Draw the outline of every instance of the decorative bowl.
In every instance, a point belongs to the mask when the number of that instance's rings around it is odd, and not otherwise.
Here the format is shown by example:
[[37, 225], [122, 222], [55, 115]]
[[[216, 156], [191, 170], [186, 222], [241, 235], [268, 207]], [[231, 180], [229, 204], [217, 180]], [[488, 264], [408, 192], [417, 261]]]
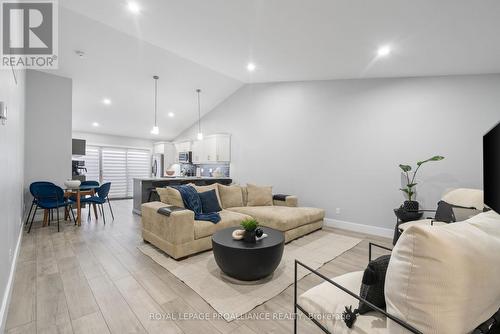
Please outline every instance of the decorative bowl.
[[70, 189], [76, 189], [80, 187], [81, 183], [81, 181], [79, 180], [66, 180], [64, 183], [67, 188]]
[[170, 176], [174, 175], [175, 171], [176, 170], [166, 170], [166, 174], [169, 176]]

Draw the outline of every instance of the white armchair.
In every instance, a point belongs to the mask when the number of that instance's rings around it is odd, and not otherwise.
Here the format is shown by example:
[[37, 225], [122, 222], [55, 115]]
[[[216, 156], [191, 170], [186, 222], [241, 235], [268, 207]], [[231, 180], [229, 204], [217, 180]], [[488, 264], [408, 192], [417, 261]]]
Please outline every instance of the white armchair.
[[[475, 189], [462, 188], [458, 188], [449, 191], [444, 194], [441, 200], [455, 206], [465, 207], [470, 208], [474, 208], [478, 210], [483, 210], [484, 206], [484, 197], [483, 190]], [[428, 218], [414, 221], [407, 222], [397, 225], [400, 233], [407, 229], [411, 226], [420, 225], [434, 226], [438, 226], [446, 224], [445, 222], [436, 221], [433, 219]]]

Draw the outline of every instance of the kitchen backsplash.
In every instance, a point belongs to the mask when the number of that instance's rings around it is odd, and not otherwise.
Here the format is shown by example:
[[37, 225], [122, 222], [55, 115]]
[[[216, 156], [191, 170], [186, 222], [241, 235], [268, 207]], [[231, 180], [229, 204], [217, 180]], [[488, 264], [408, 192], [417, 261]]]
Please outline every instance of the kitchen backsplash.
[[197, 167], [201, 168], [201, 176], [206, 177], [214, 176], [213, 173], [217, 171], [221, 173], [223, 177], [229, 177], [230, 175], [230, 168], [229, 164], [199, 164], [201, 165], [197, 165]]
[[[197, 165], [185, 164], [181, 164], [181, 170], [184, 170], [184, 174], [196, 175], [196, 168], [201, 168], [201, 177], [208, 177], [215, 176], [214, 173], [218, 172], [222, 174], [222, 177], [230, 177], [230, 168], [229, 164], [203, 164]], [[216, 177], [221, 177], [220, 175]]]

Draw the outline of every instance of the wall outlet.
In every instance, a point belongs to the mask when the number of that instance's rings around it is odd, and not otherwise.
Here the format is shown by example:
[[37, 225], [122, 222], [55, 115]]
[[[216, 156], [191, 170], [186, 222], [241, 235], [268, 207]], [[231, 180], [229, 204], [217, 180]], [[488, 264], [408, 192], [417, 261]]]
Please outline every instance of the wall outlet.
[[341, 209], [340, 208], [336, 208], [336, 214], [340, 214], [341, 213]]
[[9, 247], [9, 262], [13, 261], [12, 260], [12, 252], [13, 252], [11, 247], [10, 249]]

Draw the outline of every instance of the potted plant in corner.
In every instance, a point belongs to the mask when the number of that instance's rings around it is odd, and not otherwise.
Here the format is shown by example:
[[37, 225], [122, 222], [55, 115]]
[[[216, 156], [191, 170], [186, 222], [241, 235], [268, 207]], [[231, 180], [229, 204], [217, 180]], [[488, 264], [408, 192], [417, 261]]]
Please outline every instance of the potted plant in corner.
[[255, 243], [256, 241], [256, 237], [258, 237], [262, 236], [262, 231], [259, 227], [258, 229], [259, 223], [254, 219], [247, 219], [243, 221], [242, 221], [240, 225], [242, 226], [245, 231], [243, 239], [246, 242]]
[[403, 172], [406, 180], [406, 184], [404, 188], [399, 189], [404, 192], [409, 199], [405, 201], [403, 205], [403, 209], [410, 212], [419, 210], [419, 203], [413, 199], [416, 192], [415, 188], [417, 185], [416, 180], [416, 176], [421, 166], [426, 163], [432, 161], [439, 161], [445, 158], [442, 156], [436, 155], [426, 160], [417, 162], [417, 168], [413, 172], [411, 176], [410, 173], [412, 169], [411, 165], [406, 165], [400, 164], [399, 166]]

